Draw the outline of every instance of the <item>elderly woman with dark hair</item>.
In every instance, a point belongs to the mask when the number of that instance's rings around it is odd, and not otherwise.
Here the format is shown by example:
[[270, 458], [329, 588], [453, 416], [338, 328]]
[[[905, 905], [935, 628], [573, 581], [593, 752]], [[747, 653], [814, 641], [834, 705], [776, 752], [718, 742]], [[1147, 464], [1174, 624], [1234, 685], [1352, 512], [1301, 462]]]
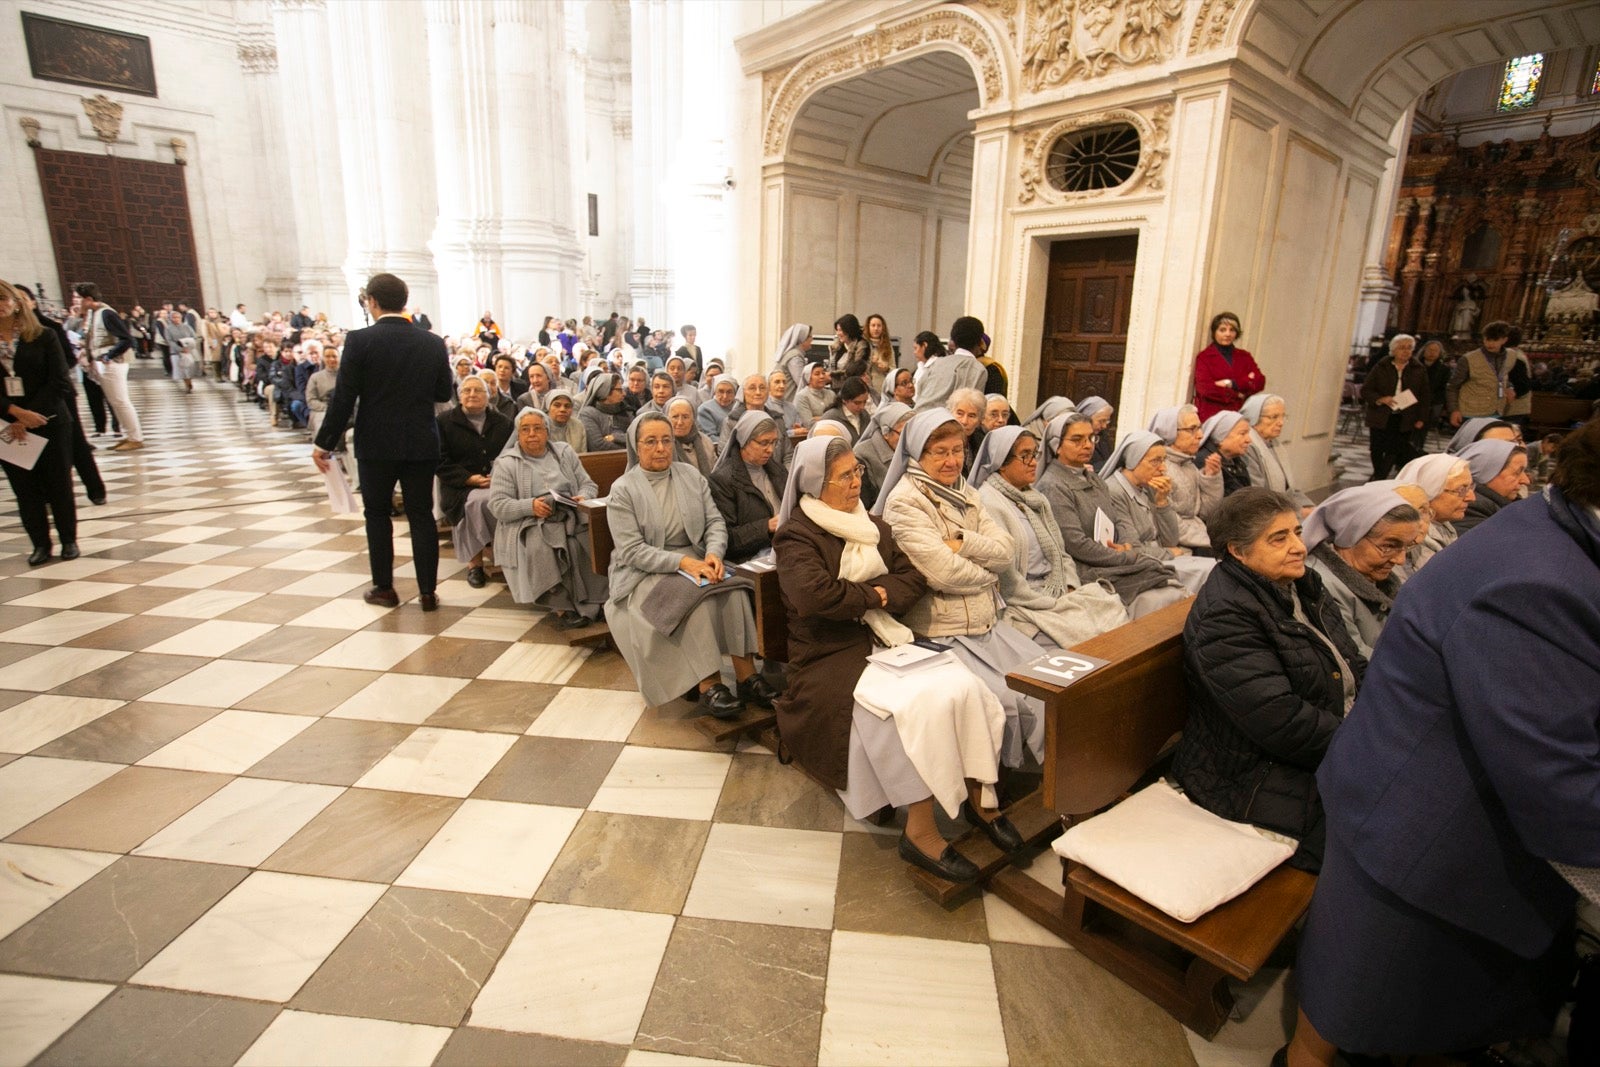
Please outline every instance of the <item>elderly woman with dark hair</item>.
[[1250, 823], [1300, 839], [1291, 865], [1314, 872], [1320, 865], [1324, 842], [1324, 822], [1314, 775], [1337, 728], [1351, 706], [1366, 661], [1352, 643], [1319, 577], [1307, 568], [1298, 507], [1292, 499], [1264, 488], [1248, 487], [1226, 498], [1212, 521], [1213, 548], [1219, 561], [1191, 608], [1181, 640], [1190, 711], [1173, 759], [1173, 775], [1192, 801], [1226, 819]]
[[1470, 465], [1459, 456], [1443, 455], [1425, 455], [1412, 461], [1397, 473], [1398, 482], [1417, 485], [1427, 497], [1432, 520], [1420, 544], [1409, 553], [1404, 569], [1407, 577], [1417, 572], [1433, 556], [1455, 542], [1459, 535], [1454, 523], [1462, 518], [1475, 497]]
[[1426, 503], [1421, 489], [1382, 480], [1333, 493], [1306, 518], [1303, 537], [1308, 553], [1308, 565], [1321, 577], [1327, 593], [1337, 607], [1347, 633], [1361, 655], [1369, 659], [1404, 579], [1396, 572], [1426, 533], [1424, 518], [1414, 503]]
[[774, 455], [780, 436], [775, 421], [763, 411], [747, 411], [729, 432], [729, 437], [709, 479], [711, 495], [728, 528], [727, 560], [733, 563], [742, 563], [769, 549], [778, 524], [777, 515], [789, 471]]
[[1459, 457], [1467, 461], [1473, 478], [1474, 499], [1468, 504], [1462, 517], [1453, 522], [1457, 532], [1464, 535], [1519, 497], [1529, 483], [1527, 451], [1513, 440], [1482, 439], [1462, 449]]
[[592, 378], [585, 390], [579, 416], [584, 427], [589, 451], [606, 451], [624, 449], [629, 419], [623, 397], [623, 387], [619, 376], [612, 373], [599, 373]]
[[495, 516], [490, 505], [492, 468], [514, 433], [511, 421], [489, 405], [488, 384], [470, 377], [458, 385], [458, 404], [437, 418], [442, 456], [437, 472], [441, 510], [450, 526], [457, 560], [468, 564], [467, 581], [474, 588], [483, 588], [488, 581], [483, 566], [484, 551], [495, 538]]
[[869, 358], [869, 348], [862, 325], [854, 314], [847, 313], [834, 320], [835, 338], [829, 349], [829, 362], [834, 369], [843, 370], [859, 364], [863, 374], [866, 370]]
[[553, 612], [559, 628], [575, 629], [597, 621], [607, 596], [606, 578], [595, 573], [588, 545], [589, 516], [569, 502], [593, 498], [598, 491], [570, 446], [550, 440], [549, 414], [537, 409], [519, 411], [514, 434], [495, 461], [491, 478], [489, 509], [497, 522], [494, 534], [495, 558], [502, 569], [515, 602], [531, 603]]
[[[667, 418], [642, 413], [629, 428], [629, 445], [639, 461], [614, 483], [608, 496], [608, 520], [614, 543], [610, 566], [610, 598], [604, 607], [614, 642], [628, 664], [647, 704], [658, 707], [690, 691], [698, 691], [700, 711], [718, 718], [735, 718], [749, 701], [770, 708], [776, 693], [757, 672], [753, 659], [758, 642], [750, 599], [741, 589], [715, 590], [728, 577], [723, 560], [727, 542], [726, 526], [712, 498], [708, 484], [695, 468], [674, 460], [674, 431]], [[705, 593], [677, 619], [658, 610], [652, 596], [662, 582], [693, 582]], [[721, 680], [723, 656], [731, 657], [738, 690], [737, 697]]]

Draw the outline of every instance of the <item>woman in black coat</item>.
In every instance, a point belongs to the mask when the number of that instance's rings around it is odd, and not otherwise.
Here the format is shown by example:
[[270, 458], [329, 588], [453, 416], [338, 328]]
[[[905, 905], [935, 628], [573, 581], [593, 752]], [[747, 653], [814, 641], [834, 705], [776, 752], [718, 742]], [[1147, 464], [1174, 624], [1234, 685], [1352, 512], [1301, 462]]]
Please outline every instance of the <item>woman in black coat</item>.
[[9, 440], [19, 442], [31, 433], [47, 442], [31, 470], [9, 463], [2, 464], [16, 496], [21, 520], [34, 548], [27, 561], [33, 567], [51, 559], [50, 515], [54, 520], [61, 543], [61, 558], [68, 560], [78, 558], [76, 509], [71, 482], [73, 389], [65, 357], [54, 332], [43, 328], [23, 298], [11, 284], [0, 281], [0, 370], [5, 378], [0, 393], [0, 418], [6, 422], [4, 433]]
[[469, 564], [468, 584], [481, 589], [488, 580], [483, 568], [483, 552], [493, 539], [495, 522], [488, 506], [492, 466], [512, 435], [512, 423], [489, 403], [487, 384], [476, 378], [468, 378], [459, 387], [459, 403], [438, 418], [441, 458], [437, 473], [441, 509], [452, 528], [452, 538], [458, 561]]
[[1291, 498], [1260, 487], [1247, 487], [1225, 498], [1210, 525], [1213, 550], [1220, 561], [1194, 602], [1182, 636], [1190, 714], [1173, 760], [1173, 774], [1193, 802], [1226, 819], [1251, 823], [1301, 840], [1291, 865], [1315, 872], [1321, 865], [1325, 823], [1313, 776], [1350, 705], [1366, 663], [1354, 646], [1318, 576], [1305, 567], [1306, 550], [1299, 534], [1299, 509]]
[[748, 560], [770, 547], [788, 471], [774, 454], [779, 435], [776, 423], [764, 410], [748, 412], [739, 419], [726, 439], [721, 457], [709, 478], [711, 495], [727, 526], [728, 533], [727, 562], [736, 563]]
[[[1414, 434], [1425, 429], [1431, 402], [1431, 393], [1428, 369], [1411, 358], [1417, 340], [1409, 334], [1397, 334], [1389, 341], [1389, 356], [1374, 364], [1363, 381], [1360, 394], [1364, 407], [1364, 416], [1370, 432], [1370, 449], [1374, 480], [1383, 480], [1421, 454], [1412, 445]], [[1409, 391], [1408, 404], [1400, 404], [1400, 397]]]

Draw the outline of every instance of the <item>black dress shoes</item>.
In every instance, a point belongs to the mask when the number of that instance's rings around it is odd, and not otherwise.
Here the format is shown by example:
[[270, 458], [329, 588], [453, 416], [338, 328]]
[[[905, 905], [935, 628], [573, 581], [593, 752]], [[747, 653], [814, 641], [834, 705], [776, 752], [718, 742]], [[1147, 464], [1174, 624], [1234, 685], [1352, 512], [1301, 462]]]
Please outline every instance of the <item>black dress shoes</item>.
[[47, 545], [35, 548], [27, 558], [27, 562], [30, 567], [36, 567], [45, 563], [51, 559], [51, 547]]
[[391, 587], [387, 588], [373, 587], [364, 593], [363, 597], [364, 601], [370, 604], [389, 607], [397, 607], [399, 603], [398, 593]]
[[726, 685], [719, 682], [699, 694], [697, 707], [702, 713], [720, 720], [728, 720], [738, 717], [744, 708], [744, 703], [729, 690]]
[[924, 854], [903, 832], [898, 841], [898, 853], [903, 860], [950, 882], [968, 884], [976, 881], [980, 873], [978, 867], [951, 846], [947, 845], [940, 857], [935, 859]]
[[776, 698], [780, 695], [762, 675], [756, 673], [738, 684], [738, 696], [743, 702], [771, 709]]
[[487, 583], [487, 577], [484, 568], [480, 566], [476, 566], [469, 569], [466, 576], [466, 581], [471, 588], [478, 589], [484, 588]]
[[591, 620], [576, 612], [571, 612], [558, 617], [554, 623], [558, 630], [573, 630], [582, 629], [594, 625], [595, 620]]
[[976, 826], [1001, 851], [1008, 854], [1013, 853], [1023, 848], [1025, 843], [1021, 834], [1003, 814], [997, 815], [991, 820], [985, 820], [973, 809], [971, 803], [963, 801], [961, 813], [968, 822]]
[[436, 593], [424, 593], [419, 595], [418, 602], [421, 608], [425, 612], [432, 612], [437, 610], [439, 606], [439, 600]]
[[103, 506], [107, 500], [105, 493], [97, 496], [89, 496], [90, 503], [97, 506]]
[[62, 543], [60, 554], [60, 558], [64, 561], [76, 560], [80, 557], [80, 550], [76, 542]]

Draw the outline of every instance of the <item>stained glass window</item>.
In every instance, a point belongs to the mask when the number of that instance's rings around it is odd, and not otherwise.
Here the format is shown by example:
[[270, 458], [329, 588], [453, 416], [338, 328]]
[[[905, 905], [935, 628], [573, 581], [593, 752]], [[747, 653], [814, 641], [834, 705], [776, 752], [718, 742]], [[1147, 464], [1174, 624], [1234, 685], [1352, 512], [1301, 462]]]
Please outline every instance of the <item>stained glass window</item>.
[[1600, 63], [1597, 62], [1591, 86], [1591, 92], [1595, 94], [1600, 94]]
[[1506, 64], [1497, 106], [1498, 111], [1512, 111], [1532, 105], [1537, 98], [1544, 66], [1544, 56], [1540, 52], [1510, 59]]

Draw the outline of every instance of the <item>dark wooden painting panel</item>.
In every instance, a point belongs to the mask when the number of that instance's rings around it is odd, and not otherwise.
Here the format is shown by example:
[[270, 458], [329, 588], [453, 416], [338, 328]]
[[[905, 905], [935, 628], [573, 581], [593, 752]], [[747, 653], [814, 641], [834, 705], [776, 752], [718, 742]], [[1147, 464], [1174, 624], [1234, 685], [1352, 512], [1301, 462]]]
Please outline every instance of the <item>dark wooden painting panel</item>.
[[150, 41], [148, 37], [22, 12], [21, 16], [32, 76], [37, 79], [56, 81], [155, 97], [157, 90]]

